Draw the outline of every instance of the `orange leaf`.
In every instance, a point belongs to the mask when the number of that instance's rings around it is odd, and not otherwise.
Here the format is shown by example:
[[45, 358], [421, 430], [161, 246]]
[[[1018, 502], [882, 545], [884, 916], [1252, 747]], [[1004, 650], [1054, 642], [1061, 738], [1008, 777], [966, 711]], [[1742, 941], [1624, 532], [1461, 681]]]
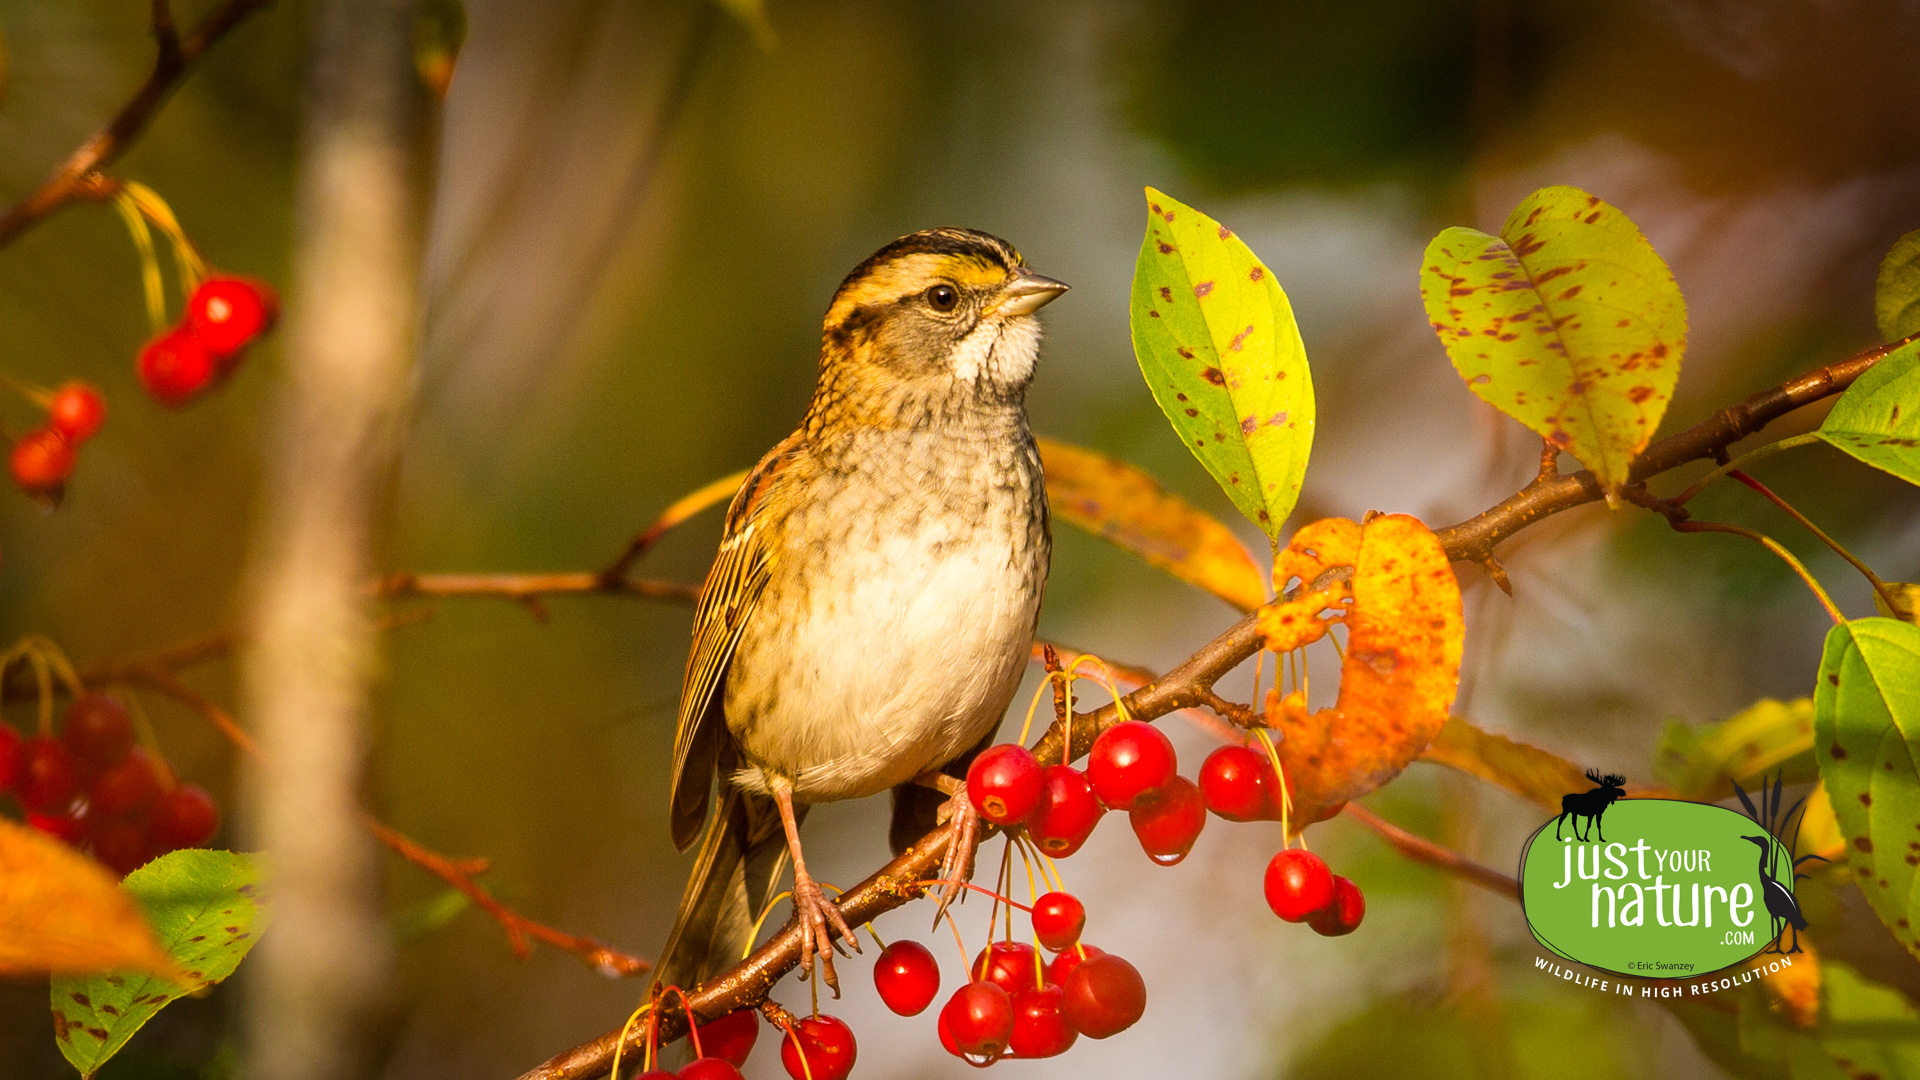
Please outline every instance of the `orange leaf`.
[[1359, 526], [1350, 521], [1317, 522], [1301, 530], [1277, 562], [1276, 581], [1294, 577], [1310, 585], [1336, 566], [1352, 565], [1351, 604], [1344, 618], [1348, 633], [1337, 705], [1309, 715], [1275, 692], [1269, 697], [1269, 721], [1285, 735], [1278, 749], [1301, 825], [1334, 815], [1349, 800], [1365, 795], [1393, 778], [1426, 748], [1446, 721], [1457, 687], [1464, 631], [1460, 593], [1446, 553], [1433, 533], [1414, 517], [1383, 514]]
[[1268, 598], [1262, 574], [1250, 555], [1225, 525], [1164, 488], [1145, 471], [1095, 451], [1044, 438], [1036, 440], [1041, 452], [1051, 510], [1062, 519], [1095, 534], [1248, 612], [1260, 607]]
[[40, 977], [50, 974], [80, 974], [113, 970], [146, 972], [177, 979], [180, 974], [133, 902], [105, 868], [61, 841], [12, 820], [0, 819], [0, 976]]

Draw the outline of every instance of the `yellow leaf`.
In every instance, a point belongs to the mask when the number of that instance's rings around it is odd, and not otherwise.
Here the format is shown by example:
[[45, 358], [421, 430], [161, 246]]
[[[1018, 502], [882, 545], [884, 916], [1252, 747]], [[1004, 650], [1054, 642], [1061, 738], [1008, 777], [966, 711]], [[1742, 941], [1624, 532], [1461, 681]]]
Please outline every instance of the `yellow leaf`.
[[0, 976], [33, 977], [115, 970], [147, 972], [178, 980], [180, 974], [131, 899], [105, 868], [66, 844], [39, 831], [7, 819], [0, 819]]
[[1248, 612], [1260, 607], [1268, 599], [1262, 574], [1250, 555], [1225, 525], [1163, 488], [1152, 476], [1130, 465], [1095, 451], [1044, 438], [1036, 440], [1042, 456], [1051, 510], [1063, 520], [1091, 532]]
[[1421, 756], [1425, 760], [1450, 767], [1494, 784], [1556, 813], [1560, 811], [1562, 796], [1591, 787], [1580, 768], [1550, 752], [1483, 730], [1457, 717], [1448, 719]]
[[1278, 749], [1300, 825], [1332, 816], [1348, 801], [1366, 794], [1392, 779], [1426, 748], [1445, 723], [1457, 689], [1464, 630], [1460, 593], [1443, 546], [1425, 525], [1406, 515], [1381, 515], [1361, 526], [1349, 521], [1318, 522], [1300, 530], [1276, 564], [1276, 582], [1297, 578], [1306, 586], [1324, 585], [1327, 571], [1351, 565], [1351, 604], [1343, 618], [1348, 631], [1337, 705], [1309, 715], [1275, 691], [1269, 698], [1269, 722], [1285, 734]]

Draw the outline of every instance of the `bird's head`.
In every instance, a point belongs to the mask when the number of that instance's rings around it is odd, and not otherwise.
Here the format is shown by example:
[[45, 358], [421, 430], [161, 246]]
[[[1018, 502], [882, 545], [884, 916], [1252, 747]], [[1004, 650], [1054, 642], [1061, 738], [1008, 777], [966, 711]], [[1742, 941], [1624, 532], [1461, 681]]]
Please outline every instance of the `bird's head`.
[[822, 388], [842, 394], [972, 399], [990, 402], [1021, 401], [1032, 375], [1041, 334], [1036, 311], [1069, 289], [1064, 283], [1031, 272], [1013, 246], [984, 232], [943, 227], [912, 234], [889, 243], [854, 269], [838, 288], [823, 327]]

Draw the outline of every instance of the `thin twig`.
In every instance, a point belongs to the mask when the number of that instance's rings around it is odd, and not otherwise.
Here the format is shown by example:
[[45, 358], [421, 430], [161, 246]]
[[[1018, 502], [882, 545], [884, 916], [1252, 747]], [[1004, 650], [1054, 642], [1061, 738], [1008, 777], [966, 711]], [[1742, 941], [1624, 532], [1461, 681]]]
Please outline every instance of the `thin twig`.
[[1404, 856], [1439, 868], [1516, 902], [1520, 894], [1520, 883], [1514, 878], [1473, 861], [1449, 849], [1388, 822], [1358, 804], [1348, 803], [1343, 812], [1379, 835]]
[[1727, 474], [1765, 497], [1862, 574], [1880, 596], [1891, 611], [1897, 606], [1888, 585], [1871, 568], [1770, 488], [1742, 470], [1734, 469]]
[[181, 37], [174, 26], [169, 5], [162, 0], [155, 0], [151, 16], [158, 49], [149, 76], [106, 125], [81, 144], [39, 187], [0, 216], [0, 245], [4, 245], [58, 209], [76, 200], [96, 200], [110, 195], [115, 187], [97, 172], [115, 161], [144, 131], [193, 63], [249, 15], [266, 6], [269, 0], [230, 0], [203, 19], [192, 31]]

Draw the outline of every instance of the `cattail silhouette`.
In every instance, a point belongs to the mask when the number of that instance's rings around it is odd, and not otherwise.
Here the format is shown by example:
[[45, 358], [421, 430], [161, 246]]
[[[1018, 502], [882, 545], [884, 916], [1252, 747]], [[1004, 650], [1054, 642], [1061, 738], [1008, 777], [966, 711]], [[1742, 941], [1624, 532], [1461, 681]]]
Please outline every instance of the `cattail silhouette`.
[[1624, 776], [1614, 774], [1600, 775], [1597, 770], [1590, 769], [1584, 775], [1598, 786], [1586, 792], [1565, 795], [1562, 800], [1563, 813], [1555, 820], [1556, 840], [1561, 839], [1560, 832], [1561, 823], [1571, 816], [1577, 839], [1584, 842], [1589, 838], [1581, 832], [1581, 819], [1588, 821], [1593, 831], [1599, 832], [1598, 840], [1604, 844], [1604, 833], [1601, 827], [1601, 819], [1606, 810], [1616, 801], [1624, 796]]

